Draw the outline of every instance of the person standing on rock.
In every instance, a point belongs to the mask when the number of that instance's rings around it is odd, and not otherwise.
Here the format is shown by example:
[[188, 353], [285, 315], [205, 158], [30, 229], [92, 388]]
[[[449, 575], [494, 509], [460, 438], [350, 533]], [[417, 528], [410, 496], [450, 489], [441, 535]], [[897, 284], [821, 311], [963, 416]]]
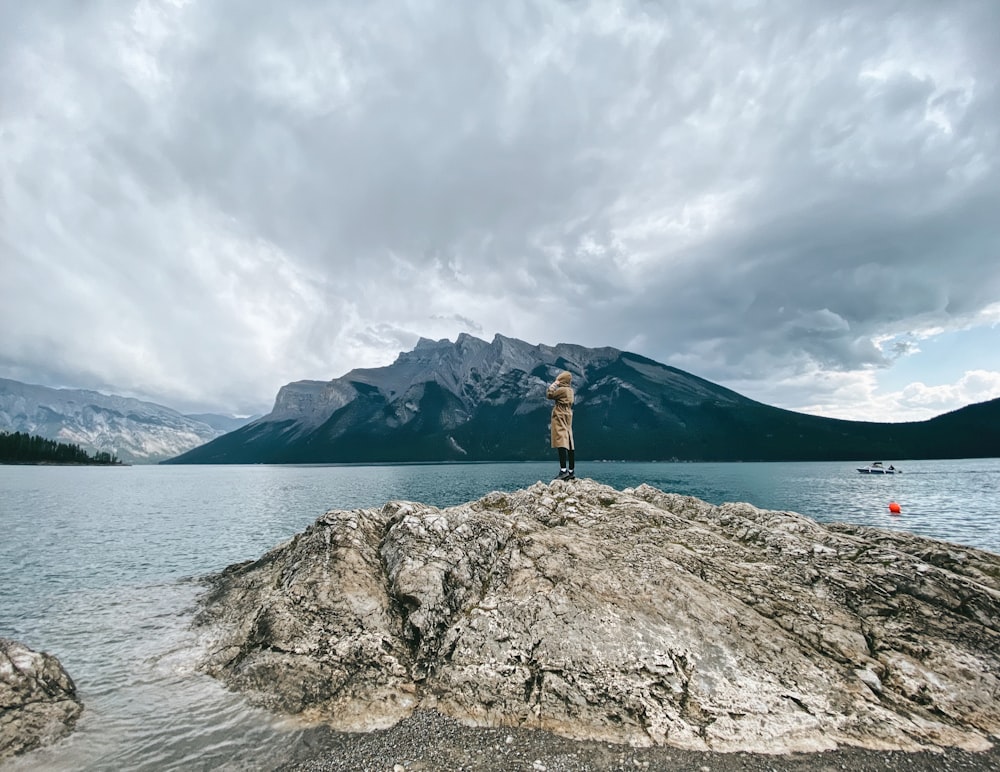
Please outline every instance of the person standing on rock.
[[554, 402], [551, 417], [551, 446], [558, 449], [560, 471], [555, 479], [562, 480], [575, 479], [575, 448], [572, 429], [574, 392], [570, 385], [572, 378], [570, 371], [562, 371], [547, 389], [546, 397]]

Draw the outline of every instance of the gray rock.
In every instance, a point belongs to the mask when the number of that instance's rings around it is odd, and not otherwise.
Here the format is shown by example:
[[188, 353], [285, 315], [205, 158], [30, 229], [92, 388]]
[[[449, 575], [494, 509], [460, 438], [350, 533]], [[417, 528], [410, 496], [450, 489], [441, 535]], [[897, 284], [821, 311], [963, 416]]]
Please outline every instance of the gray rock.
[[203, 669], [269, 707], [350, 731], [389, 727], [418, 708], [433, 709], [471, 726], [539, 728], [577, 739], [719, 751], [790, 752], [855, 746], [882, 751], [956, 746], [968, 750], [985, 750], [1000, 733], [1000, 556], [915, 536], [848, 525], [824, 526], [795, 513], [764, 511], [744, 503], [719, 506], [645, 486], [620, 492], [588, 480], [545, 484], [447, 509], [394, 501], [380, 508], [328, 512], [302, 533], [253, 562], [230, 567], [216, 577], [197, 619], [209, 648]]
[[82, 703], [77, 699], [75, 686], [72, 680], [55, 657], [48, 654], [34, 651], [20, 643], [0, 637], [0, 760], [30, 750], [58, 739], [70, 732], [83, 709]]

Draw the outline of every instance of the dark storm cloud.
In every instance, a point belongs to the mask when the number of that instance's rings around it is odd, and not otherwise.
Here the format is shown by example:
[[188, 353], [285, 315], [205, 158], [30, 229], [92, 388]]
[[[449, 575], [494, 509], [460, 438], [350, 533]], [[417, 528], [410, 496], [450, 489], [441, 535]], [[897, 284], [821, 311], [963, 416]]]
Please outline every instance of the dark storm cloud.
[[623, 3], [231, 2], [42, 3], [0, 10], [1, 243], [12, 265], [0, 319], [15, 330], [0, 350], [2, 366], [50, 380], [73, 378], [217, 406], [264, 402], [288, 379], [335, 376], [352, 367], [386, 363], [418, 337], [452, 337], [460, 331], [631, 348], [724, 382], [792, 379], [815, 370], [848, 372], [890, 363], [907, 335], [976, 324], [1000, 297], [997, 167], [1000, 57], [991, 36], [1000, 25], [996, 3]]

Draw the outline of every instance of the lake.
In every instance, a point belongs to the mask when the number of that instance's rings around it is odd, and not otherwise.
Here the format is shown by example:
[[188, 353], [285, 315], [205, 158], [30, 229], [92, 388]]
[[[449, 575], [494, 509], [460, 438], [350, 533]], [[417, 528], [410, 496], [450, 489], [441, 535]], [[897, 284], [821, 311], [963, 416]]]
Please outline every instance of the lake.
[[[194, 668], [200, 642], [188, 625], [205, 576], [232, 563], [252, 559], [301, 530], [327, 510], [378, 506], [391, 499], [407, 499], [445, 506], [476, 499], [493, 490], [512, 491], [554, 476], [556, 463], [332, 466], [138, 466], [121, 468], [0, 466], [0, 634], [56, 655], [74, 679], [86, 707], [75, 733], [60, 743], [7, 763], [6, 770], [268, 769], [292, 756], [308, 735], [295, 722], [254, 709]], [[713, 502], [746, 501], [763, 508], [796, 511], [824, 522], [841, 521], [902, 530], [1000, 553], [1000, 459], [901, 462], [903, 475], [863, 476], [854, 469], [866, 462], [776, 463], [579, 463], [577, 473], [621, 489], [643, 483]], [[898, 501], [902, 514], [892, 516], [887, 505]]]

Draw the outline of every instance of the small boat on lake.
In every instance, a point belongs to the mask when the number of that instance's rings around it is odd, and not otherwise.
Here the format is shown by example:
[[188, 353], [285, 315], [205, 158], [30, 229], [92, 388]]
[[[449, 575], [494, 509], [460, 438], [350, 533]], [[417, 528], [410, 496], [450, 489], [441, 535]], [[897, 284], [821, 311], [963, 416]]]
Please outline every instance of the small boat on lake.
[[857, 471], [864, 474], [891, 474], [902, 473], [902, 470], [896, 468], [891, 464], [887, 467], [883, 465], [883, 462], [876, 461], [864, 467], [857, 468]]

